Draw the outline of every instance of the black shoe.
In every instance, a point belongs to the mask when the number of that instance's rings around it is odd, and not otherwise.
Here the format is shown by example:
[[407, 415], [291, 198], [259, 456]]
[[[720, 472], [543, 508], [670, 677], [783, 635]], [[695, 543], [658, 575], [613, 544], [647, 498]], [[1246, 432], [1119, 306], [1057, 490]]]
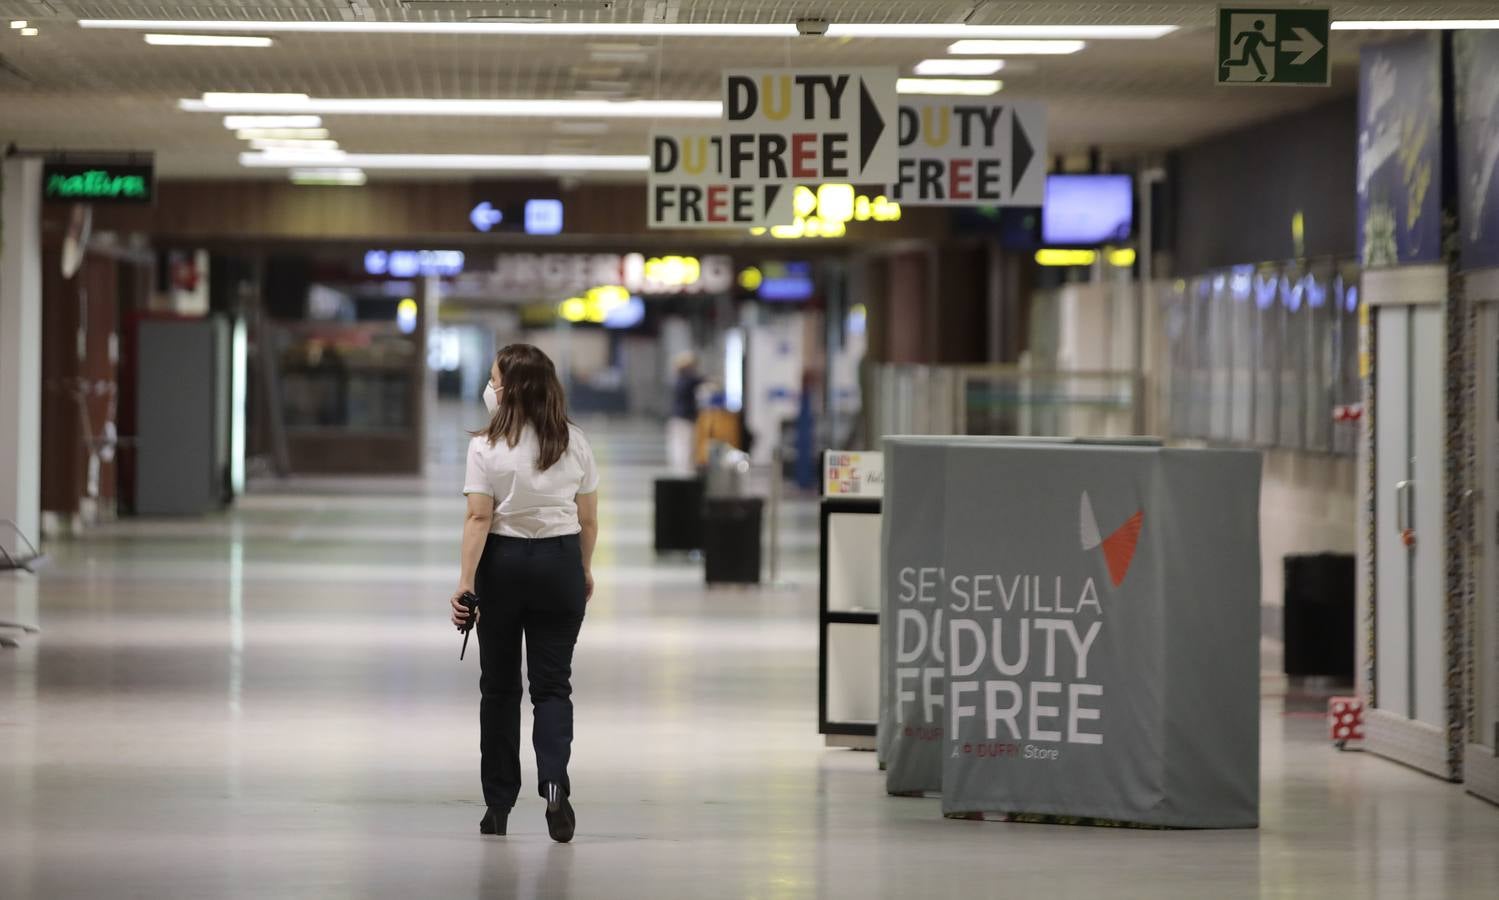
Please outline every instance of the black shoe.
[[490, 807], [480, 822], [480, 832], [484, 835], [506, 835], [509, 809]]
[[575, 814], [566, 794], [557, 784], [549, 782], [543, 786], [543, 795], [547, 801], [546, 818], [551, 839], [559, 843], [569, 843], [575, 834], [576, 820]]

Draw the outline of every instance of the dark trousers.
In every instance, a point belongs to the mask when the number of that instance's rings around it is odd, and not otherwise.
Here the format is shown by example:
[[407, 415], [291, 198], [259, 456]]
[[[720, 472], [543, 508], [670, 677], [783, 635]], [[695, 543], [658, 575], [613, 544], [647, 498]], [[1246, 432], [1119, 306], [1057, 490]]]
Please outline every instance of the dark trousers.
[[489, 535], [474, 582], [481, 613], [476, 627], [481, 663], [481, 776], [486, 806], [509, 810], [517, 799], [521, 783], [520, 758], [521, 644], [524, 637], [529, 688], [533, 709], [533, 743], [538, 765], [538, 785], [552, 781], [570, 794], [567, 770], [573, 733], [573, 707], [571, 699], [571, 662], [587, 599], [578, 535], [532, 540]]

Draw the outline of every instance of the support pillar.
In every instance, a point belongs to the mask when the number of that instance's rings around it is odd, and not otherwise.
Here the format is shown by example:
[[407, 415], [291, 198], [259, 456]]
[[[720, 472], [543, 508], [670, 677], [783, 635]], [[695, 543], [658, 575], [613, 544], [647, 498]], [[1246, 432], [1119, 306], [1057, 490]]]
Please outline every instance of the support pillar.
[[[33, 542], [39, 541], [42, 311], [41, 226], [41, 159], [14, 157], [4, 160], [0, 180], [0, 437], [0, 520], [10, 520]], [[16, 556], [26, 553], [24, 545], [9, 528], [0, 528], [0, 545]]]

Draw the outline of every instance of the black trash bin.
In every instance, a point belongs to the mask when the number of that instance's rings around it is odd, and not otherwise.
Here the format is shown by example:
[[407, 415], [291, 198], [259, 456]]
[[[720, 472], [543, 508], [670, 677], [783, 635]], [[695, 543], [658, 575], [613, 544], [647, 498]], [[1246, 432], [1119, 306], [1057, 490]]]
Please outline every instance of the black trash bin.
[[741, 584], [759, 584], [761, 568], [761, 536], [764, 500], [757, 498], [713, 498], [706, 501], [703, 535], [706, 582], [710, 584], [730, 583]]
[[1353, 555], [1326, 553], [1288, 556], [1284, 558], [1284, 672], [1289, 676], [1315, 676], [1332, 678], [1342, 683], [1352, 683], [1354, 679], [1356, 627], [1355, 562]]
[[657, 552], [701, 550], [702, 546], [704, 485], [700, 478], [669, 477], [656, 479], [654, 487], [654, 547]]

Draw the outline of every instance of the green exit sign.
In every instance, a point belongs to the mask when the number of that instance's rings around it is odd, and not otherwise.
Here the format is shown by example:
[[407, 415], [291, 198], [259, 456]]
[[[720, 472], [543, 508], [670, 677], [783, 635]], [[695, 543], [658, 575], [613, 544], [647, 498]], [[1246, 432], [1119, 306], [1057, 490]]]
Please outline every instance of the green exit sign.
[[138, 203], [148, 204], [154, 201], [154, 166], [149, 163], [142, 164], [50, 162], [43, 167], [43, 198], [47, 201], [70, 202]]
[[1327, 86], [1330, 82], [1329, 48], [1330, 18], [1328, 9], [1290, 8], [1245, 8], [1219, 7], [1216, 80], [1219, 85]]

